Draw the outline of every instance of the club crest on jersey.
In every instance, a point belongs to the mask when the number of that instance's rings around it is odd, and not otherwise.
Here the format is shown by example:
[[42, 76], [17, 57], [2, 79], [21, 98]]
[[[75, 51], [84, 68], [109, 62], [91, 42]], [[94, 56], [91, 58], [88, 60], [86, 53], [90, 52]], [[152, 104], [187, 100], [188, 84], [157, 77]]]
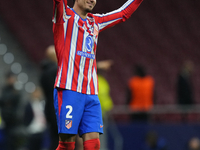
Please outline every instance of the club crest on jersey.
[[72, 120], [65, 120], [65, 126], [68, 130], [69, 129], [72, 127]]
[[92, 51], [94, 45], [94, 41], [92, 36], [90, 35], [86, 37], [86, 41], [85, 46], [87, 51], [90, 52]]
[[99, 33], [98, 27], [95, 23], [94, 27], [93, 31], [94, 29], [93, 34], [96, 36], [98, 36], [98, 31]]

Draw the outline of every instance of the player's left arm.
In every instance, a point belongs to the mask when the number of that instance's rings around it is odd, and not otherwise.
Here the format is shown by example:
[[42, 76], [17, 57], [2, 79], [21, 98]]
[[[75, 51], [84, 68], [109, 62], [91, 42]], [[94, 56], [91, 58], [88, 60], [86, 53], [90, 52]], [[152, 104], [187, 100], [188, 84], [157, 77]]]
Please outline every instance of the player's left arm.
[[123, 21], [124, 21], [131, 17], [131, 16], [136, 10], [140, 5], [141, 4], [143, 0], [130, 0], [128, 1], [121, 7], [123, 15]]
[[136, 10], [139, 7], [143, 0], [128, 0], [125, 4], [118, 9], [114, 11], [104, 14], [100, 15], [101, 14], [93, 14], [97, 17], [99, 24], [99, 28], [100, 32], [119, 23], [126, 21]]

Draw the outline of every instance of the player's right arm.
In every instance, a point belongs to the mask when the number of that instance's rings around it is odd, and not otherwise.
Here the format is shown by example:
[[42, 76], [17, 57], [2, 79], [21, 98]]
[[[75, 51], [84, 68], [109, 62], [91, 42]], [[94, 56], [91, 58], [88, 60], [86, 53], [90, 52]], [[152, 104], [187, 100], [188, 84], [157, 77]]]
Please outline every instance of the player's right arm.
[[54, 23], [64, 23], [63, 19], [64, 15], [64, 9], [66, 12], [67, 4], [67, 0], [53, 0], [53, 18], [52, 19]]
[[62, 62], [62, 58], [64, 50], [64, 42], [65, 44], [64, 37], [64, 29], [63, 25], [64, 21], [64, 15], [66, 11], [67, 5], [67, 0], [53, 0], [53, 19], [52, 17], [53, 25], [54, 42], [58, 63], [59, 66]]

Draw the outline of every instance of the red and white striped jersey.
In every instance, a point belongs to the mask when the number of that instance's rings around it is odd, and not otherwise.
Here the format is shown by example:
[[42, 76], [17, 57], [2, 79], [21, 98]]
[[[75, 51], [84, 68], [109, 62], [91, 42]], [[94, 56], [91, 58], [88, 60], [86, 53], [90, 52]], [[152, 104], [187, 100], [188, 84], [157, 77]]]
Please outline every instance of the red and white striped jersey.
[[67, 6], [67, 0], [54, 0], [53, 15], [53, 24], [54, 42], [57, 56], [58, 64], [58, 68], [57, 75], [55, 83], [55, 87], [57, 87], [79, 92], [81, 93], [95, 95], [93, 94], [98, 94], [98, 81], [97, 76], [96, 55], [96, 51], [99, 32], [100, 32], [106, 29], [124, 21], [130, 17], [132, 13], [136, 10], [142, 1], [143, 0], [128, 0], [123, 6], [116, 10], [105, 14], [94, 14], [88, 13], [87, 18], [83, 19], [71, 8]]

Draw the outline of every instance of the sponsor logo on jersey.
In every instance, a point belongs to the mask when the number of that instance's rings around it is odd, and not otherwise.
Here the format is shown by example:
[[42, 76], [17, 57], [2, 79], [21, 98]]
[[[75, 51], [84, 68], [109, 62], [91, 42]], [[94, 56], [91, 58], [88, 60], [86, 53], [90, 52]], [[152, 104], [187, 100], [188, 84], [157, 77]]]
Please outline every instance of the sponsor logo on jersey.
[[103, 125], [100, 124], [100, 128], [103, 128]]
[[77, 51], [77, 55], [89, 58], [91, 59], [95, 59], [95, 55], [93, 54], [92, 54], [85, 52], [81, 51]]
[[69, 129], [72, 127], [72, 120], [65, 120], [65, 126], [68, 130]]
[[90, 52], [92, 51], [94, 45], [94, 41], [92, 35], [91, 37], [90, 35], [86, 37], [86, 41], [85, 46], [87, 51]]

